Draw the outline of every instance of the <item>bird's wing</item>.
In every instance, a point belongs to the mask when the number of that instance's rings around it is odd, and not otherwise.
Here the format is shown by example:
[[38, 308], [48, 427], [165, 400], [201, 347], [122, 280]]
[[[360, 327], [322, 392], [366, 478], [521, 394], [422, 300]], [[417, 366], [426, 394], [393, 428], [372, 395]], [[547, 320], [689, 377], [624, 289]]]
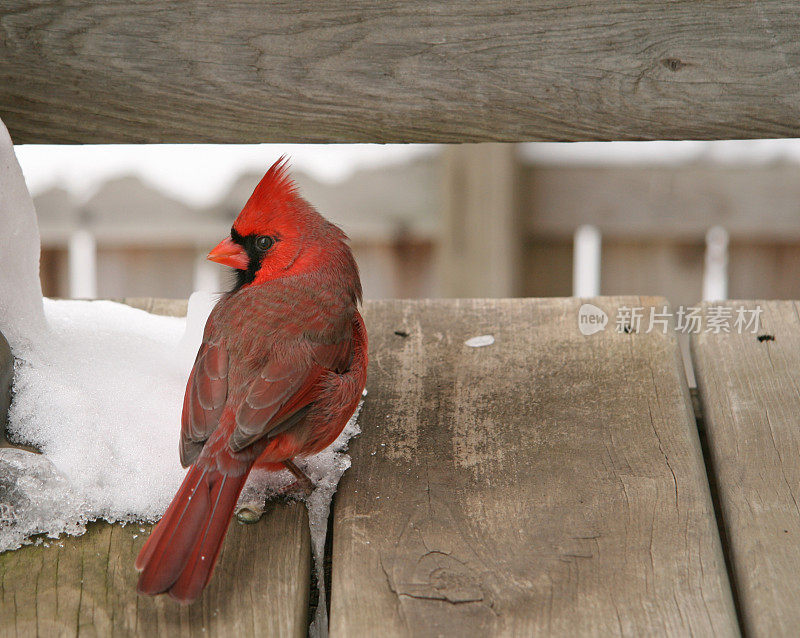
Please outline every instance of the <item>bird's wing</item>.
[[[263, 436], [274, 436], [289, 429], [301, 419], [318, 394], [320, 377], [328, 371], [343, 372], [349, 365], [352, 354], [352, 332], [346, 330], [336, 339], [323, 339], [316, 335], [306, 334], [306, 341], [302, 350], [306, 355], [297, 359], [270, 359], [251, 382], [235, 416], [235, 428], [228, 442], [232, 450], [238, 452]], [[228, 379], [228, 353], [220, 340], [209, 340], [214, 331], [208, 327], [188, 381], [183, 405], [180, 450], [181, 463], [185, 467], [195, 462], [207, 440], [217, 427], [229, 394]]]
[[252, 381], [244, 400], [238, 408], [235, 417], [235, 428], [229, 440], [229, 446], [234, 452], [238, 452], [257, 440], [266, 436], [274, 436], [284, 431], [296, 423], [298, 419], [292, 417], [305, 408], [316, 398], [318, 388], [317, 383], [324, 369], [314, 364], [307, 366], [298, 365], [294, 362], [270, 361], [260, 371], [256, 378]]
[[203, 341], [187, 384], [183, 405], [180, 444], [180, 457], [182, 465], [186, 467], [194, 462], [200, 453], [205, 442], [217, 426], [228, 395], [228, 354], [222, 343], [211, 343]]
[[339, 372], [347, 368], [351, 354], [351, 336], [347, 336], [336, 343], [320, 343], [308, 342], [312, 353], [311, 359], [304, 358], [304, 362], [273, 360], [266, 364], [251, 384], [245, 399], [239, 407], [235, 417], [236, 426], [228, 444], [234, 452], [238, 452], [262, 437], [273, 437], [289, 429], [301, 419], [319, 393], [321, 376], [330, 371]]

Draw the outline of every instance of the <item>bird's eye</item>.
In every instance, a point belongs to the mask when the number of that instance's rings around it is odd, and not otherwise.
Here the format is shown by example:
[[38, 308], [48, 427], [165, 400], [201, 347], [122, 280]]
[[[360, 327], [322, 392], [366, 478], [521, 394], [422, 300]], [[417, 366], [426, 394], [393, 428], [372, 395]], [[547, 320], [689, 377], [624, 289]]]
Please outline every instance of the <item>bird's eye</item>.
[[274, 238], [270, 236], [266, 236], [262, 235], [257, 237], [255, 241], [255, 245], [258, 250], [262, 251], [266, 251], [273, 246], [275, 242]]

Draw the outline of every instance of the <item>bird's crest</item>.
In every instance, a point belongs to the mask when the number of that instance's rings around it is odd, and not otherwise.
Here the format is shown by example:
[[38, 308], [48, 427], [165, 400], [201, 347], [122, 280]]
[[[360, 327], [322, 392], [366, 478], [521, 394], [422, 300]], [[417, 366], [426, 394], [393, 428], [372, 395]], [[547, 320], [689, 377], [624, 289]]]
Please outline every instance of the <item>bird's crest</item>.
[[280, 210], [298, 198], [297, 186], [289, 174], [289, 161], [287, 156], [282, 155], [267, 171], [256, 187], [243, 209], [235, 225], [241, 234], [246, 235], [258, 227], [264, 216], [269, 211]]
[[291, 200], [295, 198], [297, 194], [297, 187], [289, 174], [289, 160], [286, 155], [282, 155], [268, 170], [255, 189], [250, 199], [258, 198], [259, 200], [274, 201], [274, 202]]

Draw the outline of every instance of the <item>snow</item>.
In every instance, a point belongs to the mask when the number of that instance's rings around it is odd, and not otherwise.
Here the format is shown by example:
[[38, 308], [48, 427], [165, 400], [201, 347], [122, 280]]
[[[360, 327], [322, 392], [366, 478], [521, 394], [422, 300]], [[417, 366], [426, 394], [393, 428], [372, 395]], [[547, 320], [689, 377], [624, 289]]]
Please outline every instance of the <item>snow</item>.
[[[177, 457], [180, 416], [187, 367], [181, 366], [174, 352], [184, 332], [185, 319], [159, 316], [109, 301], [44, 301], [44, 308], [49, 330], [47, 336], [15, 351], [17, 362], [8, 430], [12, 439], [37, 446], [74, 491], [71, 505], [79, 505], [83, 521], [100, 517], [110, 520], [155, 520], [165, 509], [185, 475]], [[49, 533], [61, 531], [54, 527]]]
[[31, 536], [42, 533], [55, 538], [60, 533], [78, 534], [82, 532], [83, 505], [65, 478], [58, 473], [46, 457], [30, 452], [9, 448], [0, 449], [0, 551], [21, 546]]
[[493, 335], [482, 335], [480, 336], [472, 337], [464, 342], [467, 346], [476, 348], [488, 346], [494, 344], [495, 340]]
[[[81, 534], [87, 522], [100, 518], [110, 521], [154, 521], [163, 513], [185, 474], [178, 460], [179, 423], [185, 385], [208, 315], [216, 301], [215, 295], [196, 293], [190, 298], [187, 318], [158, 316], [111, 301], [68, 301], [42, 300], [38, 271], [39, 239], [34, 209], [6, 131], [0, 121], [0, 328], [7, 335], [15, 357], [14, 396], [7, 428], [12, 439], [40, 448], [42, 455], [15, 449], [0, 449], [0, 553], [34, 541], [31, 535]], [[315, 564], [321, 589], [318, 614], [309, 632], [315, 636], [327, 635], [323, 557], [331, 499], [351, 460], [345, 452], [349, 439], [359, 432], [356, 412], [336, 442], [321, 454], [297, 462], [317, 486], [307, 500]], [[253, 475], [245, 487], [242, 500], [264, 498], [292, 482], [287, 472], [269, 475]]]
[[28, 191], [7, 130], [0, 120], [0, 329], [6, 337], [13, 350], [27, 335], [44, 329], [41, 287], [39, 277], [40, 242], [34, 206]]

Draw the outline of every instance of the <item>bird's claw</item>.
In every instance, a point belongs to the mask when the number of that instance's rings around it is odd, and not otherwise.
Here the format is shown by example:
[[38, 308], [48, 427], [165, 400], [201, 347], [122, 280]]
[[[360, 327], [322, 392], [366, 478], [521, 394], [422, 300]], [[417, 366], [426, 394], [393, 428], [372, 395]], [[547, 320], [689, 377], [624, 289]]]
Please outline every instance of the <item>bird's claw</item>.
[[309, 477], [291, 460], [286, 460], [282, 463], [295, 477], [295, 482], [284, 488], [287, 492], [294, 489], [299, 490], [305, 498], [308, 498], [314, 490], [315, 486]]
[[[251, 524], [258, 522], [265, 514], [269, 500], [268, 498], [263, 504], [255, 501], [243, 504], [235, 513], [236, 518], [240, 523]], [[307, 498], [311, 495], [315, 487], [309, 479], [304, 480], [297, 480], [279, 489], [275, 495], [279, 497], [291, 497], [297, 495]]]
[[235, 516], [240, 523], [251, 524], [258, 522], [263, 516], [265, 509], [262, 504], [254, 502], [252, 503], [248, 503], [239, 508], [236, 512]]
[[305, 498], [309, 497], [313, 491], [315, 486], [310, 480], [305, 481], [297, 480], [281, 488], [278, 493], [281, 496], [285, 496], [289, 497], [298, 494]]

